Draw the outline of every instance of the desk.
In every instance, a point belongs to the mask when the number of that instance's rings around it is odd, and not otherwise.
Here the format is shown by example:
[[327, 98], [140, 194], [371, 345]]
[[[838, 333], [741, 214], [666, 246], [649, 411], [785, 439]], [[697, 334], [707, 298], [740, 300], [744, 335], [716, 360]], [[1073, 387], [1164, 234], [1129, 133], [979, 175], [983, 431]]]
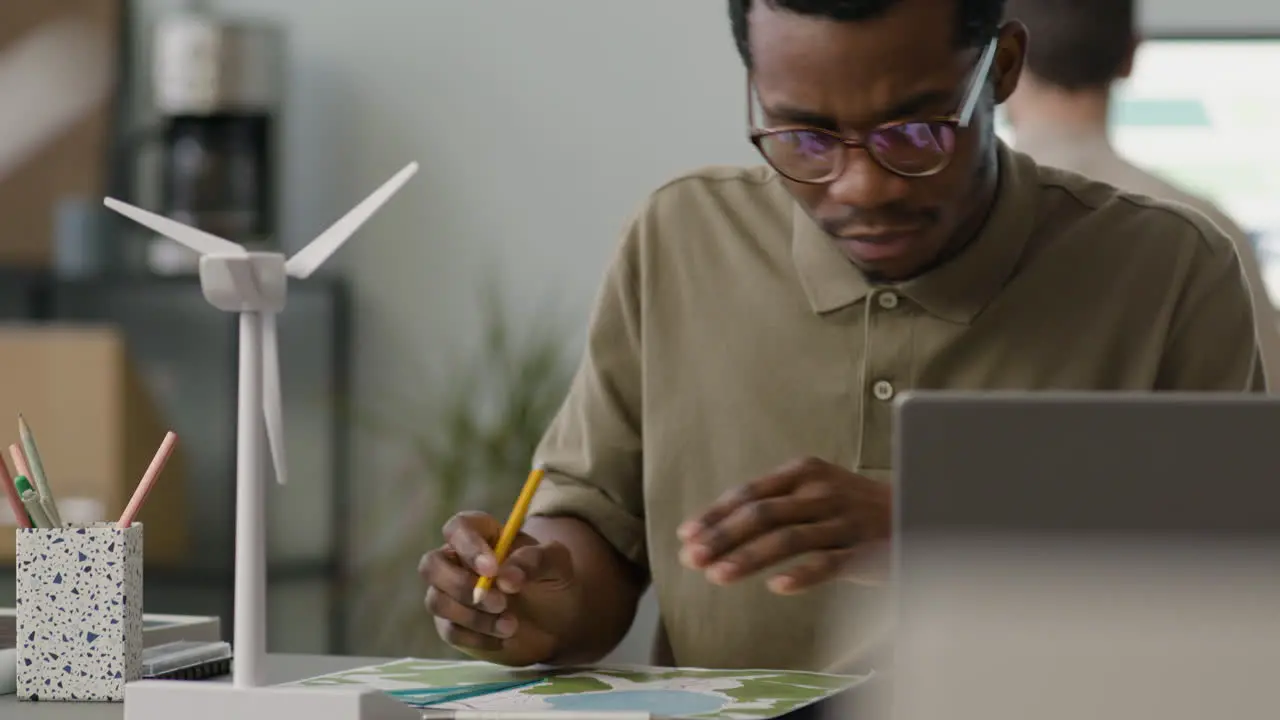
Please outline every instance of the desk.
[[[120, 720], [123, 716], [123, 703], [85, 703], [19, 702], [16, 695], [0, 696], [0, 718], [7, 720]], [[367, 658], [305, 655], [269, 655], [266, 663], [267, 681], [272, 684], [280, 684], [300, 680], [305, 678], [388, 661], [388, 658]], [[210, 682], [230, 682], [230, 676]]]

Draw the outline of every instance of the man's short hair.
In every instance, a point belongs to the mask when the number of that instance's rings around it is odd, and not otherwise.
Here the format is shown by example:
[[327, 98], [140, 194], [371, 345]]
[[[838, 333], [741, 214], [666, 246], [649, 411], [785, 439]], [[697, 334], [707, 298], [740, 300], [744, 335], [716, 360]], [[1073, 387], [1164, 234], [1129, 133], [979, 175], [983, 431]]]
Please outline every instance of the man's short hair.
[[[880, 18], [903, 0], [729, 0], [728, 7], [735, 42], [745, 64], [751, 68], [747, 18], [754, 2], [764, 3], [770, 7], [798, 14], [846, 22], [864, 21]], [[956, 18], [957, 22], [956, 35], [958, 42], [963, 46], [979, 45], [984, 43], [998, 31], [1004, 11], [1006, 0], [953, 0], [957, 7]]]
[[1028, 28], [1029, 34], [1026, 68], [1031, 74], [1050, 84], [1066, 90], [1088, 90], [1106, 88], [1120, 76], [1132, 50], [1135, 34], [1135, 4], [1133, 0], [1008, 0], [1005, 18], [1020, 21]]

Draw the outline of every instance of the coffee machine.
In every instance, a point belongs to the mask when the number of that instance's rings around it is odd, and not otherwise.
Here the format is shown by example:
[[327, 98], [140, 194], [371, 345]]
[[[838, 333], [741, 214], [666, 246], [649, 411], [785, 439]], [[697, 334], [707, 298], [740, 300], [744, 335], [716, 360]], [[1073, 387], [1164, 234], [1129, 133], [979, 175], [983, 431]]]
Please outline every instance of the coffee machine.
[[[169, 218], [241, 244], [252, 250], [279, 251], [276, 239], [278, 208], [278, 139], [283, 93], [284, 31], [266, 21], [221, 18], [210, 14], [184, 14], [161, 20], [156, 27], [152, 60], [152, 96], [159, 123], [149, 135], [159, 146], [159, 169], [154, 195], [147, 204]], [[145, 263], [150, 272], [163, 275], [186, 274], [198, 271], [198, 258], [186, 249], [161, 238], [148, 239]]]

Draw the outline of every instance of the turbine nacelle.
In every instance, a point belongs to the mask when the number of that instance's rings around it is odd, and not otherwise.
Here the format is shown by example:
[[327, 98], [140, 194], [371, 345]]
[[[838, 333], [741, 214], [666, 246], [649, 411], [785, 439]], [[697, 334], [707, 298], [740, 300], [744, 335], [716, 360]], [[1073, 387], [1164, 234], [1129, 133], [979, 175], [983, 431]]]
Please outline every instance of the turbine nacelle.
[[286, 257], [278, 253], [247, 252], [237, 255], [206, 255], [201, 257], [199, 263], [199, 275], [204, 296], [209, 303], [219, 310], [236, 313], [249, 312], [277, 314], [285, 308], [287, 293]]

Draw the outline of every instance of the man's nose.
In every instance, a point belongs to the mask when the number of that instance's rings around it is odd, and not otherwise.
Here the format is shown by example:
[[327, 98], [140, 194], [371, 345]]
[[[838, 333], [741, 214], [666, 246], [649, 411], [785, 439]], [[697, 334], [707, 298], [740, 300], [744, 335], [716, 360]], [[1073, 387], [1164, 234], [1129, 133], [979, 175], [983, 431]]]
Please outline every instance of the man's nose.
[[828, 187], [828, 198], [831, 202], [847, 206], [868, 209], [901, 202], [908, 196], [910, 187], [908, 179], [888, 171], [875, 161], [864, 148], [848, 148], [844, 170]]

